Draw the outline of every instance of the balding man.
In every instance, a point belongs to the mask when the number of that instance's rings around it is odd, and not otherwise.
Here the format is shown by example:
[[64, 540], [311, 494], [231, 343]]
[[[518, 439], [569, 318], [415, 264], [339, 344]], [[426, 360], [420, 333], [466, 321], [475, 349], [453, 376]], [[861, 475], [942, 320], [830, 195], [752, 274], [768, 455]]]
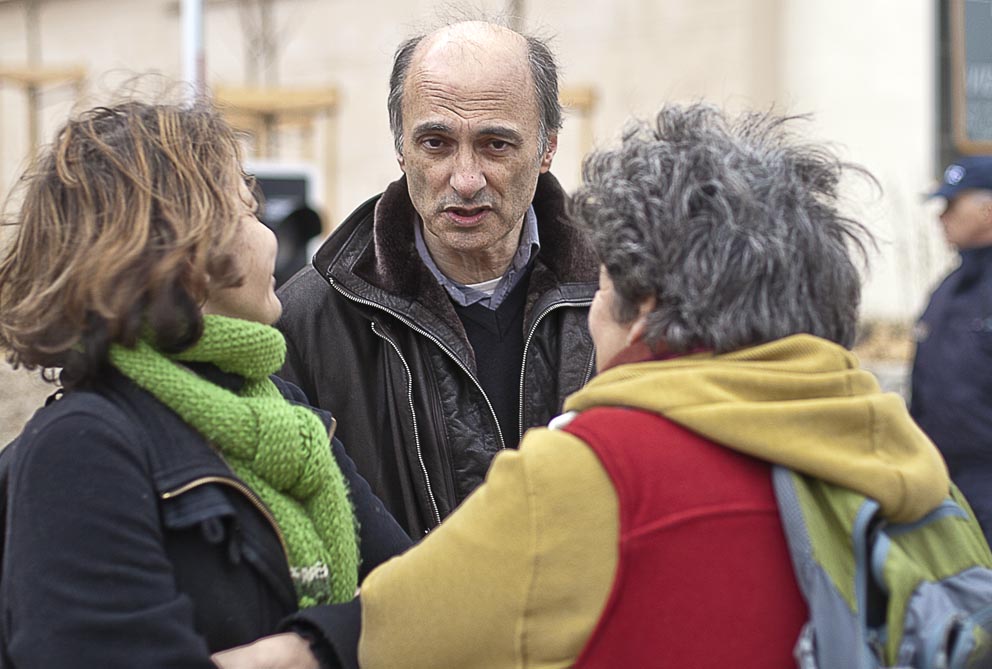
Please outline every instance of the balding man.
[[583, 235], [565, 219], [566, 195], [550, 172], [561, 120], [555, 59], [544, 42], [487, 22], [461, 22], [406, 41], [395, 52], [388, 107], [398, 164], [405, 175], [356, 209], [317, 252], [312, 263], [280, 289], [284, 310], [279, 326], [287, 338], [289, 350], [283, 375], [301, 386], [315, 404], [335, 412], [340, 438], [376, 493], [415, 539], [435, 526], [482, 482], [492, 457], [502, 449], [516, 447], [525, 428], [545, 424], [561, 410], [564, 398], [589, 380], [595, 356], [585, 322], [597, 281], [595, 256]]

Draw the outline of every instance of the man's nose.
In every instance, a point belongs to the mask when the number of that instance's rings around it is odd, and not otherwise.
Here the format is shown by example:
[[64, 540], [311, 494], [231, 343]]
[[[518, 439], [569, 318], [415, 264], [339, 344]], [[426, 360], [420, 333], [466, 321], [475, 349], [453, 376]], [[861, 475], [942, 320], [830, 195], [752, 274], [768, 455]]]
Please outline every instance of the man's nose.
[[475, 197], [486, 185], [486, 180], [478, 158], [472, 151], [463, 150], [458, 152], [455, 158], [455, 162], [449, 182], [454, 191], [463, 199], [469, 200]]

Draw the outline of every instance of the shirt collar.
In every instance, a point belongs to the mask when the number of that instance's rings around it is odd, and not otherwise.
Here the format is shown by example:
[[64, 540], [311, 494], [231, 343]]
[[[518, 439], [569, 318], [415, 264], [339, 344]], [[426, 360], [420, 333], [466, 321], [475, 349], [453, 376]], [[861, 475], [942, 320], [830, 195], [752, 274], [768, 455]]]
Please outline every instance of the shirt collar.
[[537, 217], [534, 209], [531, 205], [525, 214], [519, 244], [510, 265], [491, 296], [448, 278], [437, 266], [427, 248], [422, 229], [423, 223], [418, 215], [414, 222], [415, 245], [423, 262], [456, 303], [462, 306], [469, 306], [476, 303], [481, 303], [488, 308], [495, 310], [523, 277], [533, 258], [539, 253], [540, 246]]

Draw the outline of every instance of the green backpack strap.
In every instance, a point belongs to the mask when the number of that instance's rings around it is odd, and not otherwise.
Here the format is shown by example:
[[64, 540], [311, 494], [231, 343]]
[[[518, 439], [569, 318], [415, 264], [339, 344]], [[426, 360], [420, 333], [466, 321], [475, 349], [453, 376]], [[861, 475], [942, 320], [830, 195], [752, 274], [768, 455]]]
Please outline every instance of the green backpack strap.
[[[773, 470], [773, 484], [797, 580], [810, 612], [810, 619], [802, 630], [794, 651], [800, 669], [847, 667], [853, 669], [872, 669], [881, 666], [873, 649], [876, 641], [868, 636], [867, 615], [867, 581], [863, 572], [858, 574], [856, 551], [864, 552], [867, 547], [854, 545], [844, 539], [851, 536], [855, 522], [866, 528], [877, 515], [877, 504], [841, 489], [838, 495], [829, 498], [823, 490], [787, 468], [776, 466]], [[823, 551], [836, 541], [839, 550]], [[863, 554], [859, 561], [867, 562]]]
[[950, 497], [920, 521], [905, 524], [889, 523], [880, 515], [878, 503], [855, 492], [776, 466], [772, 474], [775, 492], [798, 583], [811, 612], [794, 650], [801, 669], [902, 667], [949, 668], [992, 667], [992, 555], [970, 508], [955, 488]]

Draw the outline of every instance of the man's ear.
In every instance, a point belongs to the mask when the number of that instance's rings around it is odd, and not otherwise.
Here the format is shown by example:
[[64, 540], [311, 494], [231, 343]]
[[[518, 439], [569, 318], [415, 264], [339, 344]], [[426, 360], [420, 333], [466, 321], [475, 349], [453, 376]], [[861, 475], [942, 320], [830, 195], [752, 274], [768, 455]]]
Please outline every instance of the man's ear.
[[557, 133], [551, 133], [548, 138], [548, 147], [541, 158], [540, 173], [545, 173], [550, 170], [552, 162], [557, 150]]
[[397, 152], [396, 157], [397, 161], [400, 168], [404, 173], [405, 175], [405, 164], [403, 155]]

